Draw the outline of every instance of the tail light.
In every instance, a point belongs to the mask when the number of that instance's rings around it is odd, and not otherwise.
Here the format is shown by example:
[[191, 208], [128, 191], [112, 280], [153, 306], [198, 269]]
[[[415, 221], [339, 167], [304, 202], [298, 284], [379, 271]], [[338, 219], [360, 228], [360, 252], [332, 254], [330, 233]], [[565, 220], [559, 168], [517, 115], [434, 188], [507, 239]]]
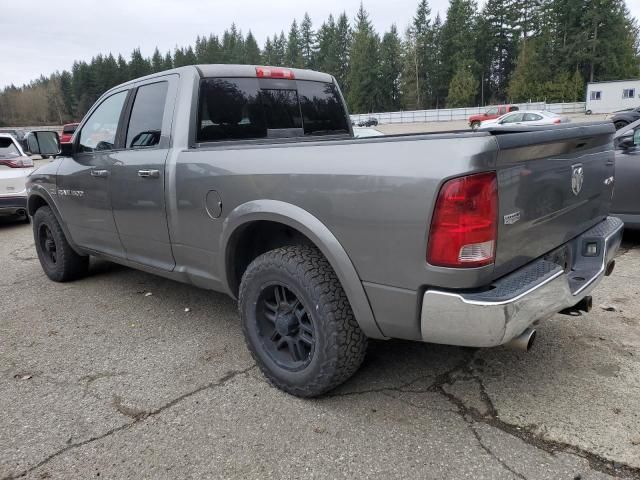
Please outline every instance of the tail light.
[[563, 121], [559, 118], [557, 119], [556, 119], [552, 122], [555, 124], [559, 124]]
[[294, 80], [295, 76], [292, 70], [284, 68], [276, 67], [256, 67], [256, 76], [259, 78], [266, 78], [283, 79]]
[[498, 196], [496, 172], [487, 173], [476, 174], [450, 180], [443, 185], [438, 196], [431, 224], [427, 255], [427, 262], [435, 266], [462, 268], [478, 267], [494, 263], [497, 237]]
[[13, 168], [29, 168], [34, 166], [32, 159], [28, 157], [21, 157], [14, 159], [0, 159], [0, 165], [4, 165]]

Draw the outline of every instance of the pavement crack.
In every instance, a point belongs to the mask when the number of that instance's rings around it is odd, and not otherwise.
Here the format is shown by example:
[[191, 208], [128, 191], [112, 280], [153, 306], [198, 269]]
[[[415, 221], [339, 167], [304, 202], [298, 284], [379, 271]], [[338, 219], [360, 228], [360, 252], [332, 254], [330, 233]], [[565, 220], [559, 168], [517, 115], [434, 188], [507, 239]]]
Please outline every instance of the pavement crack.
[[511, 473], [518, 478], [522, 480], [529, 480], [524, 475], [520, 473], [510, 466], [503, 460], [485, 444], [480, 434], [475, 427], [475, 423], [471, 420], [468, 420], [467, 423], [470, 429], [477, 441], [479, 445], [486, 453], [500, 464], [503, 468]]
[[[487, 450], [473, 425], [478, 424], [484, 424], [497, 429], [520, 440], [533, 447], [555, 456], [559, 452], [571, 454], [586, 459], [591, 469], [606, 474], [624, 478], [640, 478], [640, 469], [624, 463], [611, 460], [582, 448], [563, 442], [542, 438], [535, 430], [535, 425], [520, 426], [508, 423], [500, 419], [497, 410], [488, 394], [481, 378], [474, 370], [472, 364], [476, 356], [477, 350], [455, 367], [441, 375], [431, 387], [431, 391], [438, 392], [457, 408], [458, 413], [471, 428], [483, 449]], [[485, 414], [467, 405], [464, 401], [445, 389], [447, 385], [452, 386], [456, 381], [455, 374], [463, 373], [472, 378], [477, 382], [482, 400], [487, 410]], [[504, 466], [508, 467], [491, 452], [488, 452]]]
[[[123, 407], [126, 411], [140, 413], [136, 415], [128, 415], [116, 408], [121, 413], [133, 418], [133, 421], [121, 425], [99, 435], [84, 440], [79, 442], [69, 443], [63, 448], [56, 451], [45, 458], [38, 463], [16, 474], [10, 474], [4, 477], [0, 480], [11, 480], [24, 477], [30, 473], [42, 467], [58, 457], [70, 451], [103, 439], [140, 423], [151, 417], [159, 414], [181, 402], [205, 390], [222, 386], [234, 379], [236, 377], [247, 373], [257, 366], [254, 364], [244, 369], [229, 371], [218, 380], [204, 385], [177, 397], [156, 409], [149, 411], [145, 411], [134, 409], [130, 407]], [[119, 404], [123, 401], [120, 399]]]

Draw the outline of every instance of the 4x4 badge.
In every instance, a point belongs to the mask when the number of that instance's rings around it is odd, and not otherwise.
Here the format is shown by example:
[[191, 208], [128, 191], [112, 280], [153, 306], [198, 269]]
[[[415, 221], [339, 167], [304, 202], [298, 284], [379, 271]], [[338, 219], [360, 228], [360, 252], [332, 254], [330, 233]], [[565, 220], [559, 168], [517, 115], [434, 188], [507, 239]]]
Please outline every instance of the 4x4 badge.
[[571, 188], [574, 195], [578, 196], [582, 189], [584, 181], [584, 172], [582, 164], [576, 164], [572, 166]]

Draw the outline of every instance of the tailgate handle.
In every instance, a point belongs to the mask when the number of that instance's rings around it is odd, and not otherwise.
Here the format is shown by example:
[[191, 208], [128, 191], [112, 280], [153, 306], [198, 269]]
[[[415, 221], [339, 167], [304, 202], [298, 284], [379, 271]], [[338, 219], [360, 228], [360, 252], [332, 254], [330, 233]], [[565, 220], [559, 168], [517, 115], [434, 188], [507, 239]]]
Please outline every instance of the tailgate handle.
[[159, 178], [160, 174], [159, 170], [155, 170], [154, 169], [150, 170], [138, 170], [137, 174], [138, 174], [139, 177], [146, 178]]

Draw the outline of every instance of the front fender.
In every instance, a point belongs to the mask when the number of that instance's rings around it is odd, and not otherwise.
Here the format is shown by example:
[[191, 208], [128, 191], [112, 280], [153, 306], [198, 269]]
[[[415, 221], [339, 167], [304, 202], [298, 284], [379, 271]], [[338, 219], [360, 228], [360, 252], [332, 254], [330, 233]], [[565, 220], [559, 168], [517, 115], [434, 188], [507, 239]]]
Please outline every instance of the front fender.
[[[332, 232], [317, 218], [302, 208], [285, 202], [273, 200], [256, 200], [240, 205], [231, 212], [224, 221], [222, 234], [220, 238], [219, 250], [220, 254], [219, 265], [227, 265], [227, 254], [230, 241], [235, 231], [242, 226], [252, 221], [270, 221], [280, 223], [295, 229], [311, 240], [320, 250], [330, 263], [343, 287], [348, 298], [359, 326], [368, 337], [380, 339], [386, 338], [382, 333], [376, 322], [370, 305], [361, 281], [354, 266], [347, 253]], [[221, 280], [230, 292], [226, 268], [221, 268]]]
[[74, 251], [80, 255], [84, 255], [81, 249], [76, 245], [71, 236], [53, 197], [58, 194], [53, 185], [54, 196], [44, 185], [36, 183], [30, 183], [28, 186], [27, 210], [29, 215], [33, 216], [35, 212], [43, 203], [50, 207], [62, 229], [67, 241]]

